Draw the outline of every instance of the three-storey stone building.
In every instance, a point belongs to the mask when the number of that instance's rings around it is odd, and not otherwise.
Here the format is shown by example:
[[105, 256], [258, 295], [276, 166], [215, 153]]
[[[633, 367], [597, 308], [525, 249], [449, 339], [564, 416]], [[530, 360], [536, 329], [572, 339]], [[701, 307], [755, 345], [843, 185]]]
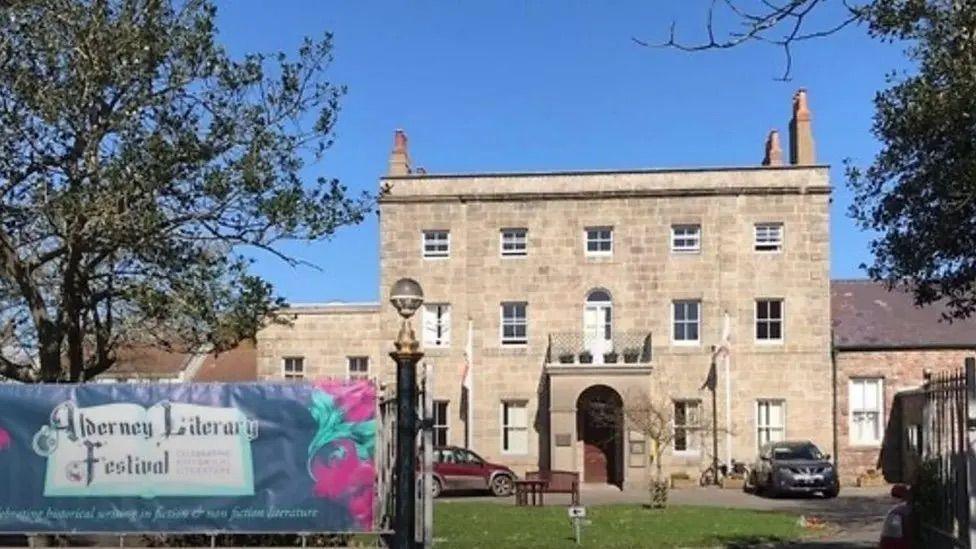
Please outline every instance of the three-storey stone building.
[[[783, 165], [776, 133], [769, 136], [764, 164], [746, 167], [527, 173], [433, 174], [411, 170], [405, 135], [398, 131], [380, 203], [380, 296], [400, 277], [412, 277], [422, 284], [427, 299], [415, 322], [427, 360], [434, 370], [436, 435], [440, 443], [466, 445], [489, 460], [510, 464], [517, 472], [542, 467], [580, 471], [584, 481], [639, 485], [648, 477], [650, 441], [625, 425], [602, 421], [591, 411], [597, 403], [626, 408], [631, 402], [651, 402], [672, 417], [676, 436], [662, 459], [668, 468], [696, 474], [712, 457], [712, 430], [717, 431], [719, 459], [752, 459], [760, 442], [780, 438], [811, 439], [827, 451], [832, 445], [828, 207], [830, 190], [827, 166], [816, 165], [805, 92], [794, 97], [789, 164]], [[392, 381], [392, 363], [387, 355], [399, 324], [390, 304], [296, 306], [288, 310], [292, 324], [264, 329], [258, 340], [259, 377], [370, 376]], [[715, 387], [715, 422], [710, 387]]]

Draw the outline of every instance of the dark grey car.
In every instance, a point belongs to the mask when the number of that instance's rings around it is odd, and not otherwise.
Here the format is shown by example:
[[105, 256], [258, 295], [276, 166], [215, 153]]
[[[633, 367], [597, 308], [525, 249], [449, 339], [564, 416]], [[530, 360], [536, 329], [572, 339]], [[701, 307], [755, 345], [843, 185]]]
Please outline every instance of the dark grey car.
[[750, 473], [749, 484], [756, 493], [764, 493], [772, 497], [789, 493], [802, 494], [819, 493], [828, 498], [836, 497], [839, 492], [839, 479], [835, 468], [829, 460], [831, 456], [823, 454], [811, 441], [782, 441], [765, 443], [760, 449], [759, 458]]

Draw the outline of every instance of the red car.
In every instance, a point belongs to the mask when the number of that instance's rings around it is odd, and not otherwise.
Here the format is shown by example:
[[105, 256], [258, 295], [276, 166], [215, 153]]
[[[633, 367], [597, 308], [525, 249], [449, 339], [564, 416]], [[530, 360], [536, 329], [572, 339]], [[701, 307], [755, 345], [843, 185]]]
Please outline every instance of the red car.
[[433, 482], [432, 491], [436, 499], [443, 491], [454, 490], [489, 490], [494, 496], [505, 497], [513, 493], [516, 474], [508, 467], [487, 462], [472, 451], [460, 447], [446, 446], [434, 448]]

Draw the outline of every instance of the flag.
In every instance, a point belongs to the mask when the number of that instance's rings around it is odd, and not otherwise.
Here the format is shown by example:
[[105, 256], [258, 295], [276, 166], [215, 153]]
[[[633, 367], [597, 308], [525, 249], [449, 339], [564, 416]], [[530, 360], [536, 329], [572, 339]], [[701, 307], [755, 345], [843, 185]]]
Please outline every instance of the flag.
[[707, 389], [714, 392], [716, 388], [717, 382], [717, 370], [716, 361], [714, 355], [713, 356], [710, 365], [709, 371], [707, 375], [706, 379], [700, 389]]
[[472, 372], [473, 366], [473, 321], [469, 318], [468, 323], [467, 338], [464, 353], [464, 361], [462, 373], [460, 412], [460, 417], [465, 423], [465, 447], [470, 447], [472, 429], [471, 424], [472, 420], [471, 407]]
[[717, 382], [717, 359], [721, 356], [727, 360], [731, 352], [731, 325], [729, 313], [725, 312], [723, 319], [723, 326], [720, 343], [714, 347], [711, 356], [711, 361], [709, 371], [705, 381], [700, 389], [708, 389], [713, 392], [716, 388]]

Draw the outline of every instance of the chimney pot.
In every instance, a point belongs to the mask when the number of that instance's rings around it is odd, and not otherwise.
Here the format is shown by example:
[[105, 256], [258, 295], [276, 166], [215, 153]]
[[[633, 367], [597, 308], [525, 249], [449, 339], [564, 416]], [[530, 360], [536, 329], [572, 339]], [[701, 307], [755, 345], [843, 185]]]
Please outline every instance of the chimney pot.
[[778, 131], [774, 129], [769, 132], [765, 145], [765, 156], [762, 164], [765, 166], [781, 166], [783, 162], [782, 153]]
[[812, 165], [816, 163], [815, 154], [815, 145], [812, 132], [811, 120], [812, 118], [808, 103], [807, 91], [801, 87], [795, 94], [793, 100], [793, 115], [790, 125], [790, 162], [794, 165]]
[[394, 145], [389, 159], [388, 172], [388, 176], [395, 176], [408, 175], [411, 173], [408, 149], [408, 139], [405, 131], [401, 129], [396, 129], [394, 135]]

